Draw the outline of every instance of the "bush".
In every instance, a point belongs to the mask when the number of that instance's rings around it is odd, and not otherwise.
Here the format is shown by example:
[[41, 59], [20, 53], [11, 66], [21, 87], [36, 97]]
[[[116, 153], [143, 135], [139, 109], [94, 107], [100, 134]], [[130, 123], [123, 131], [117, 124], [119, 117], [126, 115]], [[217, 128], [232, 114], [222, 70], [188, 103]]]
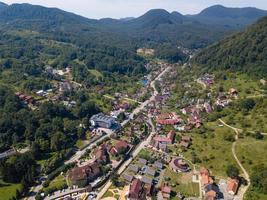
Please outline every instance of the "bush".
[[229, 177], [233, 178], [237, 178], [239, 175], [239, 169], [235, 166], [233, 165], [229, 165], [227, 168], [226, 173]]

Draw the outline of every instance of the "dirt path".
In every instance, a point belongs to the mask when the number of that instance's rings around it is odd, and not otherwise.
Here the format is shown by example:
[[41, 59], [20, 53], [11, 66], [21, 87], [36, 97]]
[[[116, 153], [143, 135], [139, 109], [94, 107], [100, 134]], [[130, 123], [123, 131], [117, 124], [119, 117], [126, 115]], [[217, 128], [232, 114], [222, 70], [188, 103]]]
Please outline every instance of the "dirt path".
[[248, 184], [242, 188], [240, 188], [238, 195], [233, 199], [236, 200], [242, 200], [250, 185], [250, 177], [248, 173], [238, 158], [236, 154], [236, 144], [239, 138], [239, 133], [243, 130], [234, 127], [227, 124], [221, 119], [218, 120], [224, 125], [230, 128], [235, 131], [236, 135], [235, 136], [236, 141], [234, 142], [233, 142], [231, 150], [234, 158], [241, 169], [244, 175], [246, 180], [247, 180]]

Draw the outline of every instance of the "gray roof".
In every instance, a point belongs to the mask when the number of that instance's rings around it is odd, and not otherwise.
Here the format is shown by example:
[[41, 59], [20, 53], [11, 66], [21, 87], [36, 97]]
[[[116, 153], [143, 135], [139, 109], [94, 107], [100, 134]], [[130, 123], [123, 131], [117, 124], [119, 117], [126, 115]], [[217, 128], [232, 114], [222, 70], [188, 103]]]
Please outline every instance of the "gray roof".
[[146, 168], [146, 174], [153, 176], [155, 176], [155, 172], [156, 173], [154, 169], [148, 168]]
[[142, 164], [146, 165], [147, 164], [147, 160], [145, 159], [139, 158], [139, 163]]
[[150, 178], [145, 176], [144, 175], [141, 179], [142, 182], [148, 184], [152, 184], [152, 181], [154, 181]]
[[103, 121], [109, 123], [113, 123], [115, 120], [115, 118], [105, 115], [102, 113], [97, 113], [99, 114], [93, 115], [90, 119], [90, 120], [97, 121]]
[[162, 169], [163, 168], [163, 164], [160, 162], [156, 161], [154, 164], [155, 167], [159, 169]]
[[129, 171], [130, 170], [137, 173], [139, 171], [139, 167], [135, 165], [131, 164], [129, 167]]
[[124, 173], [123, 176], [124, 179], [129, 182], [132, 182], [133, 178], [133, 176], [126, 173]]

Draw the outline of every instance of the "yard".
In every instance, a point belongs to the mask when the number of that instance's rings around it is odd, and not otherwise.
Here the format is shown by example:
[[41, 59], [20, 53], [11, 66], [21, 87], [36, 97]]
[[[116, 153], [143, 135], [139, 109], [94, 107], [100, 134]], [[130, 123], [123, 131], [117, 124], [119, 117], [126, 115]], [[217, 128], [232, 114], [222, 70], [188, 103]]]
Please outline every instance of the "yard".
[[[167, 168], [165, 172], [165, 182], [169, 183], [169, 184], [171, 187], [173, 192], [177, 193], [180, 192], [184, 195], [187, 196], [191, 196], [198, 197], [199, 195], [199, 184], [197, 183], [193, 183], [192, 180], [192, 174], [190, 173], [183, 174], [181, 173], [177, 173], [173, 171], [169, 168]], [[177, 197], [173, 197], [172, 199], [178, 199]]]
[[6, 183], [1, 180], [0, 181], [0, 195], [1, 199], [6, 200], [10, 199], [16, 195], [16, 190], [20, 190], [21, 185], [19, 184], [12, 184]]
[[60, 175], [57, 177], [53, 180], [52, 180], [47, 188], [44, 188], [44, 192], [48, 191], [55, 188], [60, 189], [67, 185], [67, 183], [66, 179], [64, 175]]

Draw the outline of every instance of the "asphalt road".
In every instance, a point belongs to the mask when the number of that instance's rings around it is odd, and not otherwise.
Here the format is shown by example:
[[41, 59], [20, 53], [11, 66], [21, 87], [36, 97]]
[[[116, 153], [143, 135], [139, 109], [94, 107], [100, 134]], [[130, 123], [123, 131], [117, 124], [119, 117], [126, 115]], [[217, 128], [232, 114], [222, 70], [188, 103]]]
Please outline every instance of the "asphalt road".
[[[135, 109], [133, 111], [130, 115], [128, 119], [122, 122], [121, 125], [123, 127], [131, 120], [133, 119], [134, 115], [135, 115], [141, 112], [151, 101], [155, 100], [155, 98], [158, 94], [158, 93], [155, 86], [155, 82], [160, 79], [163, 75], [171, 69], [171, 67], [168, 67], [160, 73], [149, 85], [153, 88], [154, 92], [150, 99], [149, 99], [142, 103]], [[89, 145], [85, 149], [77, 151], [74, 156], [73, 156], [68, 160], [64, 162], [64, 164], [68, 164], [79, 160], [79, 159], [87, 150], [91, 150], [97, 143], [102, 141], [111, 136], [111, 135], [115, 132], [109, 129], [99, 129], [106, 133], [106, 135], [105, 135]], [[139, 145], [133, 153], [133, 157], [125, 162], [118, 171], [118, 173], [122, 173], [126, 168], [132, 160], [132, 159], [137, 156], [140, 151], [149, 143], [154, 133], [153, 131], [152, 131], [149, 137], [143, 142]], [[36, 186], [31, 188], [30, 192], [30, 196], [25, 198], [25, 200], [35, 200], [35, 194], [39, 192], [42, 188], [42, 184]], [[101, 191], [99, 195], [98, 196], [104, 192], [101, 192], [107, 190], [110, 186], [108, 188], [108, 185], [112, 185], [111, 184], [110, 180]], [[152, 122], [151, 120], [152, 127], [154, 127]]]

